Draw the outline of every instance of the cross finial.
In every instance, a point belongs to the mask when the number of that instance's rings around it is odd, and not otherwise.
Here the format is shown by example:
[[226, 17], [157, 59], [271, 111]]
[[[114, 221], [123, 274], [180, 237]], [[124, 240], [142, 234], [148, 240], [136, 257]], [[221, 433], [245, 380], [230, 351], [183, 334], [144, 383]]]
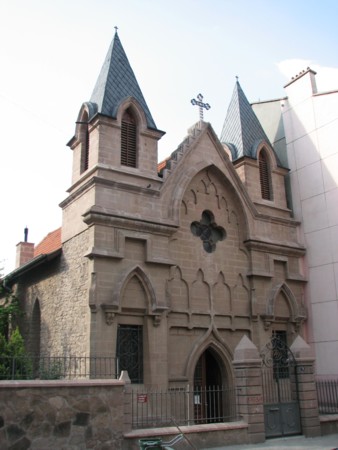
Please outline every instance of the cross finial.
[[113, 28], [115, 29], [115, 33], [117, 33], [118, 27], [116, 26]]
[[203, 103], [203, 96], [200, 92], [197, 96], [197, 101], [196, 99], [192, 99], [191, 102], [192, 105], [196, 105], [199, 106], [199, 112], [200, 120], [203, 121], [203, 108], [207, 110], [208, 110], [212, 107], [207, 103]]

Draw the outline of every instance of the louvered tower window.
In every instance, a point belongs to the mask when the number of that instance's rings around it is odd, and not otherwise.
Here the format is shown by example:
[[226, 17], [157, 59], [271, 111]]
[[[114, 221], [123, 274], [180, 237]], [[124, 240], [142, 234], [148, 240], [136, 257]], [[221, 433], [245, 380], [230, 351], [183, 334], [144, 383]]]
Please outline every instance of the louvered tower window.
[[82, 142], [81, 161], [81, 173], [82, 173], [88, 169], [89, 163], [89, 155], [90, 137], [89, 132], [88, 115], [85, 111], [81, 120], [81, 138]]
[[84, 149], [84, 165], [83, 167], [85, 172], [88, 168], [89, 160], [89, 142], [90, 144], [89, 129], [88, 124], [86, 124], [85, 134]]
[[122, 120], [121, 135], [121, 164], [127, 166], [132, 167], [136, 167], [137, 160], [136, 141], [136, 122], [134, 117], [129, 108], [124, 112]]
[[270, 172], [269, 161], [265, 151], [263, 150], [262, 150], [259, 155], [259, 170], [260, 178], [261, 192], [262, 198], [268, 200], [272, 200], [271, 177]]

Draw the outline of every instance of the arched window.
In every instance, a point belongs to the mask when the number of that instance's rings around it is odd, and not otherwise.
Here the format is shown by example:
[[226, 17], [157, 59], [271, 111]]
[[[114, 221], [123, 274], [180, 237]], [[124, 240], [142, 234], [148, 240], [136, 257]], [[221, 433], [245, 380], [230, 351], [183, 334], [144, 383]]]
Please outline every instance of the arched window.
[[81, 142], [81, 173], [82, 173], [88, 169], [89, 161], [89, 152], [90, 138], [89, 133], [88, 114], [85, 110], [84, 112], [81, 121], [81, 138], [80, 136]]
[[122, 118], [121, 135], [121, 165], [132, 167], [137, 167], [137, 142], [136, 135], [137, 137], [136, 128], [136, 121], [134, 116], [129, 107], [124, 113]]
[[89, 130], [88, 124], [87, 122], [85, 131], [84, 150], [84, 164], [83, 171], [85, 171], [88, 169], [89, 159], [89, 141], [90, 143]]
[[31, 345], [31, 352], [37, 360], [40, 356], [40, 344], [41, 322], [41, 317], [40, 304], [38, 299], [36, 299], [34, 305], [32, 314], [31, 331], [30, 335]]
[[259, 155], [259, 168], [260, 180], [261, 192], [262, 198], [268, 200], [272, 200], [271, 176], [268, 156], [267, 155], [265, 151], [266, 150], [262, 150]]

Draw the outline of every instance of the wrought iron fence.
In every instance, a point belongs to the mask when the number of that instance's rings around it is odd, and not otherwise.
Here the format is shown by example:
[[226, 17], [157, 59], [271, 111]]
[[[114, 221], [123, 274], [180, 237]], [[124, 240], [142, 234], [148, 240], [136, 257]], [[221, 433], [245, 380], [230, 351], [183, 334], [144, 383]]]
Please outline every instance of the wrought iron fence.
[[318, 401], [319, 411], [320, 414], [338, 414], [338, 380], [317, 380], [316, 383]]
[[203, 387], [199, 386], [189, 387], [185, 388], [170, 388], [166, 390], [134, 389], [130, 392], [132, 409], [132, 427], [135, 429], [171, 426], [173, 422], [179, 425], [188, 425], [209, 423], [228, 422], [238, 420], [237, 411], [237, 399], [236, 390], [220, 386], [215, 386]]
[[93, 357], [79, 356], [72, 356], [34, 357], [30, 356], [10, 357], [4, 357], [0, 356], [0, 380], [23, 380], [42, 379], [46, 380], [91, 378], [92, 379], [116, 379], [116, 369], [115, 358], [102, 356]]

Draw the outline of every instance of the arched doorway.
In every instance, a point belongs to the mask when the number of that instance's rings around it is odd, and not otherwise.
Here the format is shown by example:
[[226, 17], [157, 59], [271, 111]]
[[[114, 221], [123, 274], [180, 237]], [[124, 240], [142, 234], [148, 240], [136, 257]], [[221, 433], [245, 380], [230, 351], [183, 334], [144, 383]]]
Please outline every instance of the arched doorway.
[[208, 348], [201, 355], [196, 365], [194, 373], [194, 417], [195, 423], [205, 423], [222, 422], [224, 415], [224, 407], [225, 399], [223, 387], [223, 379], [221, 367], [217, 356], [213, 350]]

